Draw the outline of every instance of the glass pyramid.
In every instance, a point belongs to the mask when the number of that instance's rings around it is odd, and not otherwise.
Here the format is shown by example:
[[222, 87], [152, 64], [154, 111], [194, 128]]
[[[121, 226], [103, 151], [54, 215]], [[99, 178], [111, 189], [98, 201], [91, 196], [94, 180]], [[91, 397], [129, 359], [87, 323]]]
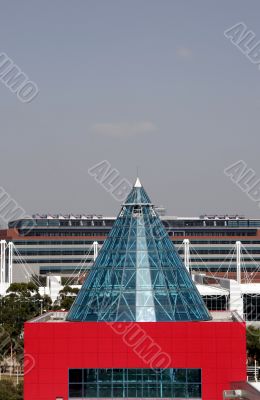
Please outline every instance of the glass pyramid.
[[126, 200], [106, 240], [67, 317], [67, 321], [137, 321], [141, 322], [160, 321], [197, 321], [210, 320], [211, 317], [199, 293], [168, 235], [139, 179], [137, 179], [136, 183]]

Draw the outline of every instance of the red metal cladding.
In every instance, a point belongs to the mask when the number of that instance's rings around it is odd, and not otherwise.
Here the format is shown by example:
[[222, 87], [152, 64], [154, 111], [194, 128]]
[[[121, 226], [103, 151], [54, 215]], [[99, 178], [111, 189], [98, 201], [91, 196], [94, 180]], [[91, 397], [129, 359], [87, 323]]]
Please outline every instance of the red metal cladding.
[[25, 326], [25, 357], [24, 400], [55, 400], [59, 398], [68, 399], [68, 368], [202, 368], [202, 400], [222, 400], [222, 392], [231, 388], [231, 381], [246, 381], [246, 337], [245, 324], [237, 322], [179, 322], [131, 323], [125, 322], [110, 323], [94, 322], [74, 323], [67, 322], [33, 323], [27, 322]]

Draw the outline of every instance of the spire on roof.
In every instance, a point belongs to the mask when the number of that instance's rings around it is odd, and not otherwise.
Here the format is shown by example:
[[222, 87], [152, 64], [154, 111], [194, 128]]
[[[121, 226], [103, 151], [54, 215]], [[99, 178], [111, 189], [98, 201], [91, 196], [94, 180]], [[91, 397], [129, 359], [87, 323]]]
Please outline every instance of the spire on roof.
[[86, 279], [68, 315], [67, 320], [72, 321], [133, 321], [144, 322], [167, 321], [200, 321], [212, 319], [197, 289], [176, 250], [139, 179], [137, 178], [136, 183], [123, 206]]
[[141, 183], [139, 178], [137, 177], [136, 181], [132, 189], [126, 199], [124, 204], [127, 205], [134, 205], [132, 204], [141, 205], [146, 205], [151, 204], [151, 201], [143, 187]]
[[139, 177], [137, 177], [136, 180], [134, 187], [137, 188], [143, 187], [142, 186], [142, 185], [140, 181]]

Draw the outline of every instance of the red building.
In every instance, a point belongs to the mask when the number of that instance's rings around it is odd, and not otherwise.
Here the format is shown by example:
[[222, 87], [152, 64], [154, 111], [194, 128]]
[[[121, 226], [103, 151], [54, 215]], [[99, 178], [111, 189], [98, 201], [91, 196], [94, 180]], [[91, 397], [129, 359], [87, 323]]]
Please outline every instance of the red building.
[[[246, 381], [246, 361], [245, 328], [244, 324], [239, 322], [213, 322], [181, 322], [173, 323], [169, 322], [153, 323], [100, 323], [86, 322], [82, 323], [62, 322], [30, 322], [25, 325], [25, 353], [33, 356], [36, 365], [25, 374], [25, 400], [44, 400], [69, 399], [69, 369], [76, 369], [95, 368], [99, 369], [116, 368], [153, 368], [162, 361], [162, 368], [201, 369], [201, 391], [203, 400], [222, 400], [223, 390], [231, 389], [231, 382]], [[146, 334], [135, 334], [140, 327]]]
[[245, 324], [233, 315], [223, 312], [210, 314], [175, 249], [139, 180], [138, 179], [123, 207], [86, 280], [69, 313], [50, 313], [25, 324], [25, 360], [30, 360], [25, 370], [25, 400], [70, 400], [94, 398], [111, 398], [188, 399], [221, 400], [224, 390], [230, 389], [235, 382], [246, 380], [246, 339]]

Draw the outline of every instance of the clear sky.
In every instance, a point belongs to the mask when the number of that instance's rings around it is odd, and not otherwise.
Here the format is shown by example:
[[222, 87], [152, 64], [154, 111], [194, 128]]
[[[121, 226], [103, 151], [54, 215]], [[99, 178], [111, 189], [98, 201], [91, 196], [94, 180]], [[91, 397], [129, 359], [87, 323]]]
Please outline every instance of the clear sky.
[[142, 183], [156, 204], [166, 206], [169, 215], [195, 216], [207, 213], [240, 213], [260, 218], [260, 208], [245, 195], [223, 172], [227, 166], [242, 158], [260, 179], [259, 153], [260, 149], [260, 70], [225, 37], [223, 31], [242, 20], [260, 41], [260, 1], [224, 0], [80, 0], [31, 0], [1, 1], [0, 28], [1, 48], [39, 87], [40, 93], [31, 103], [23, 104], [0, 80], [1, 132], [0, 183], [28, 213], [60, 212], [117, 214], [120, 206], [87, 172], [90, 167], [104, 159], [120, 172], [120, 177], [135, 181], [137, 165]]

